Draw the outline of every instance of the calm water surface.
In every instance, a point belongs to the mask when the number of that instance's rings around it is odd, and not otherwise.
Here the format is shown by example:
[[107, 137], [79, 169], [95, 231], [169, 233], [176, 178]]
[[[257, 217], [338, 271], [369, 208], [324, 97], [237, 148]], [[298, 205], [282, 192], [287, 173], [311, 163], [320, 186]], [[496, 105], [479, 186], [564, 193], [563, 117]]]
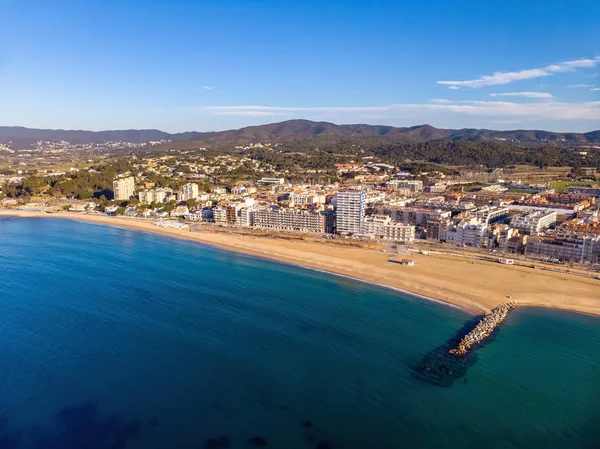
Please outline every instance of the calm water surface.
[[56, 219], [0, 219], [0, 448], [69, 449], [255, 448], [305, 449], [424, 448], [600, 448], [600, 320], [593, 317], [539, 309], [522, 309], [512, 314], [495, 340], [478, 352], [476, 364], [449, 389], [418, 381], [410, 374], [425, 354], [446, 341], [471, 316], [459, 310], [350, 280], [145, 233]]

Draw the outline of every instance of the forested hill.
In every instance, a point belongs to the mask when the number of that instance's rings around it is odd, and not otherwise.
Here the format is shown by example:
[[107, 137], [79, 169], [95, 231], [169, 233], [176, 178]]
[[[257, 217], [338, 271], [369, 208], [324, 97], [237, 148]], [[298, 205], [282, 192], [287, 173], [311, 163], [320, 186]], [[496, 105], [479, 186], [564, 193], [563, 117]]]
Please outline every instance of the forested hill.
[[241, 144], [255, 142], [284, 142], [300, 137], [350, 138], [356, 139], [365, 138], [384, 138], [390, 142], [413, 142], [411, 143], [438, 141], [497, 142], [519, 144], [558, 145], [559, 146], [582, 146], [594, 144], [600, 144], [600, 131], [594, 131], [587, 133], [563, 133], [535, 130], [498, 131], [482, 129], [441, 129], [428, 125], [423, 125], [411, 127], [400, 127], [369, 125], [360, 124], [356, 125], [338, 125], [326, 122], [315, 122], [304, 120], [292, 120], [273, 124], [248, 127], [237, 130], [207, 133], [186, 133], [182, 135], [171, 135], [172, 140], [181, 141], [179, 145], [183, 147], [193, 143], [209, 145], [222, 145]]
[[175, 147], [184, 148], [202, 146], [227, 146], [260, 142], [288, 142], [297, 138], [316, 137], [346, 139], [376, 138], [399, 143], [440, 142], [494, 142], [521, 145], [583, 146], [600, 144], [600, 130], [586, 133], [562, 133], [534, 130], [499, 131], [480, 129], [441, 129], [426, 125], [410, 127], [401, 127], [366, 125], [340, 125], [324, 122], [316, 122], [305, 120], [292, 120], [283, 122], [218, 132], [191, 132], [171, 134], [158, 130], [139, 130], [93, 131], [35, 129], [19, 127], [0, 127], [0, 144], [11, 144], [18, 148], [25, 148], [37, 141], [65, 141], [75, 144], [105, 143], [111, 141], [123, 141], [139, 143], [163, 140], [170, 140]]

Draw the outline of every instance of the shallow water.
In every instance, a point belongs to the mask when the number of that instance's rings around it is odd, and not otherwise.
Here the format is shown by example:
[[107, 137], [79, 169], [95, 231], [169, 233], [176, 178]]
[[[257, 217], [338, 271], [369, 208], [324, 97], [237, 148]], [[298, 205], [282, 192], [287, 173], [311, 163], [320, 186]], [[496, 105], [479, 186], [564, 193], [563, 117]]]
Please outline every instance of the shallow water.
[[268, 448], [424, 448], [597, 448], [600, 444], [600, 319], [583, 315], [531, 308], [514, 311], [493, 341], [476, 353], [476, 363], [449, 389], [416, 380], [413, 369], [429, 351], [444, 343], [470, 316], [460, 310], [348, 279], [146, 233], [56, 219], [0, 219], [0, 298], [2, 309], [0, 352], [0, 448], [145, 448], [203, 448], [209, 438], [227, 437], [213, 442], [218, 447], [252, 448], [249, 438], [262, 437]]

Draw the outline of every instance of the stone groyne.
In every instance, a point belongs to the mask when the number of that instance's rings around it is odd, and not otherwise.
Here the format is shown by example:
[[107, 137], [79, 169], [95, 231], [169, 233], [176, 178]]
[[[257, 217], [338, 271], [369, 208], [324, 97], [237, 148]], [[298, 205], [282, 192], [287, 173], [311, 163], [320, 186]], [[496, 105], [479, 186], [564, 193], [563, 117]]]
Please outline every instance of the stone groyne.
[[475, 327], [460, 340], [456, 347], [449, 350], [449, 354], [456, 356], [464, 356], [476, 345], [491, 335], [494, 331], [506, 318], [509, 312], [515, 308], [515, 302], [510, 302], [498, 306], [489, 313], [483, 316], [483, 317]]

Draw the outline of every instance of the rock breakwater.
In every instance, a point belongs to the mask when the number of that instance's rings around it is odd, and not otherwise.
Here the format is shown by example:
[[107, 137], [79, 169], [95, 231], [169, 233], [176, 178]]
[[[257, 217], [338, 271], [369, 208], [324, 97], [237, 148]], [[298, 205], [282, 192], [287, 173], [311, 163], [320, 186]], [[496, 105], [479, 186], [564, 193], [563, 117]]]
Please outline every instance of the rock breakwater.
[[509, 312], [515, 309], [516, 304], [513, 302], [509, 302], [498, 306], [489, 313], [483, 316], [475, 328], [465, 335], [459, 342], [456, 347], [449, 350], [449, 354], [456, 356], [464, 356], [476, 345], [491, 335], [494, 331], [506, 318]]

